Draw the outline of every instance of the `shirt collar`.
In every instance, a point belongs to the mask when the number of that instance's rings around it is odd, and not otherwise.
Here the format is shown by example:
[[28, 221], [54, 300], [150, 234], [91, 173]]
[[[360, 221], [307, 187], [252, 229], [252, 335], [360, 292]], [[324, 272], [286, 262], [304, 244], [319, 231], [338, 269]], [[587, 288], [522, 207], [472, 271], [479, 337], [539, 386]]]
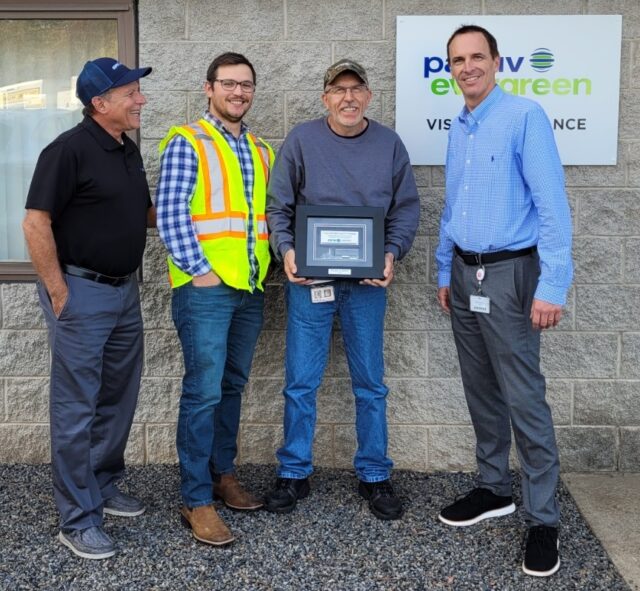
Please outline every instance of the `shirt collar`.
[[[112, 136], [90, 116], [86, 115], [80, 124], [90, 133], [101, 147], [105, 150], [109, 150], [109, 151], [121, 148], [124, 145], [119, 142]], [[122, 134], [124, 143], [127, 138], [126, 134]]]
[[[231, 132], [226, 128], [221, 120], [214, 115], [207, 109], [204, 113], [204, 118], [214, 126], [217, 130], [226, 135], [231, 136], [235, 138]], [[241, 121], [241, 136], [245, 134], [248, 130], [248, 125], [243, 121]]]
[[459, 120], [469, 128], [481, 123], [485, 119], [496, 104], [497, 104], [504, 94], [504, 91], [496, 84], [495, 86], [489, 94], [473, 111], [469, 111], [466, 105], [463, 108], [459, 115]]

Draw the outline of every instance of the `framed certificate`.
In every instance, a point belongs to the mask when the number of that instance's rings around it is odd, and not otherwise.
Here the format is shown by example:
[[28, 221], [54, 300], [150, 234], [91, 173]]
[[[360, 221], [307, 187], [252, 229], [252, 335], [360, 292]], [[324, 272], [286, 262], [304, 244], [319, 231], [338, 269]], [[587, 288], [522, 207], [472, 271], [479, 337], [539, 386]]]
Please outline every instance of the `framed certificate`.
[[384, 264], [384, 209], [379, 207], [357, 206], [340, 206], [298, 205], [296, 211], [295, 243], [297, 275], [301, 277], [314, 278], [383, 278]]

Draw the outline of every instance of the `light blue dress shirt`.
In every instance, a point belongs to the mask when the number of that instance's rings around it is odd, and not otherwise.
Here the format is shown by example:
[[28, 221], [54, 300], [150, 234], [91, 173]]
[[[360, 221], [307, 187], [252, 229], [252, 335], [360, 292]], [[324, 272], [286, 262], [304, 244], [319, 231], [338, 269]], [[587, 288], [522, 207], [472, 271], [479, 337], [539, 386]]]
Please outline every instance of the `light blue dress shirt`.
[[460, 114], [451, 124], [446, 162], [446, 189], [445, 204], [440, 227], [440, 239], [436, 254], [439, 287], [449, 286], [454, 245], [458, 245], [462, 250], [479, 253], [521, 249], [537, 245], [542, 269], [534, 298], [555, 304], [565, 304], [573, 272], [571, 253], [572, 224], [570, 212], [564, 187], [564, 175], [550, 123], [543, 109], [534, 101], [506, 94], [497, 85], [479, 106], [470, 112], [465, 106]]

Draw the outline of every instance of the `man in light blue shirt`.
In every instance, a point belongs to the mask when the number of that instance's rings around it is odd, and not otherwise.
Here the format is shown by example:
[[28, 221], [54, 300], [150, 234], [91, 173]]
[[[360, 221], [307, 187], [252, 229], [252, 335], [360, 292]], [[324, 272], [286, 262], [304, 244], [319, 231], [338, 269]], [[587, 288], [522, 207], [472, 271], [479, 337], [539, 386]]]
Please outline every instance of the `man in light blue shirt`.
[[522, 474], [522, 499], [528, 531], [523, 567], [525, 574], [548, 577], [559, 569], [558, 534], [559, 511], [555, 493], [560, 468], [550, 408], [545, 399], [545, 380], [540, 371], [540, 331], [558, 325], [572, 277], [571, 242], [571, 218], [564, 187], [563, 171], [548, 118], [536, 102], [505, 94], [495, 81], [500, 59], [495, 38], [485, 29], [472, 25], [459, 28], [449, 39], [447, 50], [452, 75], [464, 96], [465, 107], [451, 124], [446, 164], [446, 195], [436, 256], [438, 265], [438, 301], [445, 312], [450, 313], [465, 393], [477, 440], [478, 487], [440, 512], [440, 520], [452, 526], [465, 526], [514, 512], [509, 469], [509, 452], [513, 427]]

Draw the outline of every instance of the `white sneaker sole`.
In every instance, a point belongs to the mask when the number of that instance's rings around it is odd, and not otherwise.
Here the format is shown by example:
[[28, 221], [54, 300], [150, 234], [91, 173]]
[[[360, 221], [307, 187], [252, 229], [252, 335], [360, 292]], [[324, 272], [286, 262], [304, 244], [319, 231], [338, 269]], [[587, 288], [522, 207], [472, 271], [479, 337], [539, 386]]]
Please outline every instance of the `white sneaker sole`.
[[[559, 557], [557, 562], [551, 570], [545, 571], [533, 571], [526, 568], [524, 560], [522, 564], [522, 569], [524, 573], [531, 576], [540, 577], [546, 577], [550, 576], [554, 574], [559, 570], [560, 564], [560, 560]], [[557, 546], [559, 551], [559, 540]]]
[[469, 520], [461, 521], [454, 521], [446, 519], [441, 514], [437, 515], [440, 521], [448, 525], [456, 527], [464, 527], [473, 525], [487, 519], [509, 515], [514, 512], [516, 508], [514, 503], [511, 503], [510, 505], [483, 513]]
[[92, 554], [83, 552], [79, 550], [73, 545], [71, 541], [64, 536], [63, 532], [59, 532], [58, 536], [58, 540], [64, 545], [68, 547], [73, 553], [82, 558], [88, 559], [92, 559], [96, 560], [109, 558], [115, 555], [115, 550], [98, 554]]
[[104, 507], [102, 512], [105, 514], [124, 517], [135, 517], [141, 515], [145, 512], [146, 508], [143, 508], [137, 511], [123, 511], [115, 509]]

